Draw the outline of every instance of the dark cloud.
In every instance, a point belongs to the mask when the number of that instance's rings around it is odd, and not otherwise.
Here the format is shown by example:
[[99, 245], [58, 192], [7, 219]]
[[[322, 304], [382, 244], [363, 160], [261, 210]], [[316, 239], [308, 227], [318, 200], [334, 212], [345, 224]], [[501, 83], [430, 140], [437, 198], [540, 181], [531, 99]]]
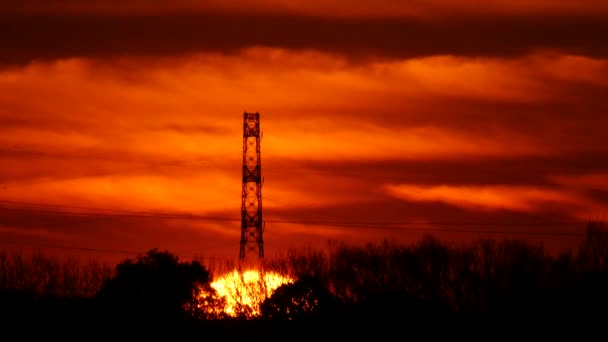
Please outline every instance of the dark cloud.
[[269, 181], [279, 178], [284, 169], [297, 170], [296, 175], [301, 179], [308, 174], [319, 175], [332, 179], [338, 178], [351, 180], [354, 185], [351, 193], [361, 192], [372, 196], [374, 188], [383, 183], [407, 183], [425, 185], [443, 184], [448, 185], [480, 185], [495, 184], [514, 185], [551, 186], [555, 184], [551, 177], [558, 175], [581, 175], [591, 173], [608, 173], [608, 161], [603, 154], [580, 154], [566, 155], [551, 157], [512, 157], [465, 159], [456, 158], [443, 160], [362, 161], [357, 162], [339, 161], [268, 161], [265, 168], [265, 172]]
[[278, 47], [292, 49], [312, 49], [344, 55], [353, 58], [403, 58], [445, 54], [465, 56], [517, 56], [537, 50], [556, 50], [597, 57], [607, 57], [608, 47], [603, 41], [608, 28], [608, 20], [602, 16], [463, 16], [434, 19], [326, 19], [301, 16], [274, 16], [193, 14], [189, 15], [108, 16], [64, 15], [3, 15], [0, 19], [0, 64], [22, 64], [34, 61], [74, 57], [149, 56], [172, 56], [203, 52], [235, 53], [244, 48], [256, 46]]

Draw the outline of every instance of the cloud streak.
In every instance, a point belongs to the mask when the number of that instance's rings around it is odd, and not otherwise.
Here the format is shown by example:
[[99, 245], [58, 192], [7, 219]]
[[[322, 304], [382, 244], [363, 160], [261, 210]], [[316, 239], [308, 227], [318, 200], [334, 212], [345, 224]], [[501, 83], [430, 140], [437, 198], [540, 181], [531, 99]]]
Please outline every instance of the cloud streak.
[[433, 186], [422, 186], [406, 184], [386, 185], [387, 191], [393, 196], [411, 201], [434, 202], [440, 202], [459, 207], [475, 210], [502, 210], [532, 212], [537, 212], [546, 204], [570, 205], [580, 206], [587, 202], [575, 194], [557, 190], [526, 186], [505, 186], [497, 185], [475, 186], [460, 185], [456, 186], [437, 185]]

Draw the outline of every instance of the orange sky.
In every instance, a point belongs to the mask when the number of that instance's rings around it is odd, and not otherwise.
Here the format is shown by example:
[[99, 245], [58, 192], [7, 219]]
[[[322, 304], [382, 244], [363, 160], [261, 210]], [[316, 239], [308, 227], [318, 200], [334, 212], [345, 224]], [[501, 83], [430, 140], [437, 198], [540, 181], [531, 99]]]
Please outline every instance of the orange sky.
[[[289, 247], [322, 246], [329, 239], [365, 242], [387, 237], [409, 242], [420, 236], [420, 231], [287, 224], [273, 221], [302, 221], [363, 222], [378, 226], [391, 222], [416, 223], [416, 228], [542, 232], [581, 231], [585, 226], [562, 223], [604, 216], [608, 205], [608, 144], [604, 144], [608, 122], [608, 53], [603, 32], [608, 32], [608, 4], [604, 1], [488, 1], [485, 7], [470, 1], [349, 1], [275, 1], [183, 1], [100, 1], [68, 0], [60, 1], [22, 0], [0, 5], [0, 173], [0, 200], [134, 211], [157, 211], [234, 218], [234, 222], [57, 215], [44, 208], [0, 203], [0, 240], [7, 246], [61, 245], [100, 249], [144, 251], [153, 247], [168, 248], [183, 255], [202, 254], [234, 257], [238, 252], [243, 111], [260, 111], [264, 135], [262, 150], [267, 255]], [[439, 234], [451, 241], [496, 235], [456, 232]], [[577, 239], [551, 236], [543, 240], [554, 247], [574, 246]], [[453, 223], [457, 226], [433, 226], [434, 222]], [[125, 257], [116, 253], [102, 257]]]

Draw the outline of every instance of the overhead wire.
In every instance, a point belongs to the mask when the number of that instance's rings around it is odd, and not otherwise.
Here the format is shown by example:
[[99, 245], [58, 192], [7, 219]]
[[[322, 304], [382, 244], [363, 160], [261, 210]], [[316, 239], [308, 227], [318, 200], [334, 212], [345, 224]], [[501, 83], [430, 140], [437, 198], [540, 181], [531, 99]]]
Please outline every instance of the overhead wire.
[[[90, 252], [106, 254], [133, 255], [138, 255], [142, 254], [142, 250], [114, 249], [97, 248], [78, 246], [57, 244], [25, 242], [19, 243], [7, 243], [2, 243], [3, 247], [10, 246], [21, 249], [25, 246], [35, 249], [56, 249], [69, 251]], [[172, 254], [181, 258], [194, 258], [202, 255], [203, 253], [184, 252], [177, 251], [179, 252], [172, 252]], [[221, 246], [205, 247], [203, 251], [207, 251], [220, 248], [226, 248], [239, 247], [231, 244], [230, 246]]]
[[[478, 226], [492, 227], [505, 226], [533, 226], [537, 227], [570, 226], [577, 226], [585, 223], [581, 221], [526, 222], [444, 222], [342, 222], [323, 220], [301, 220], [269, 219], [264, 221], [270, 223], [302, 225], [312, 225], [326, 227], [336, 227], [356, 229], [383, 230], [391, 230], [399, 232], [408, 232], [461, 233], [487, 235], [492, 235], [496, 234], [517, 236], [580, 237], [584, 235], [583, 231], [575, 232], [503, 230], [489, 229], [481, 230], [469, 229], [437, 228], [451, 226], [455, 227]], [[208, 221], [227, 222], [237, 222], [242, 220], [234, 218], [198, 215], [186, 213], [169, 213], [108, 209], [40, 203], [0, 200], [0, 210], [27, 212], [35, 211], [39, 213], [58, 216], [89, 217], [93, 220], [104, 219], [133, 218], [148, 218]], [[128, 255], [140, 255], [141, 251], [118, 249], [107, 249], [44, 243], [40, 244], [34, 243], [21, 243], [20, 246], [26, 245], [33, 248], [56, 249], [83, 252]], [[195, 257], [196, 253], [175, 253], [178, 257], [189, 258]], [[230, 246], [214, 246], [203, 250], [226, 248]]]
[[[503, 230], [482, 230], [433, 228], [440, 226], [468, 227], [477, 226], [493, 227], [506, 226], [552, 227], [559, 226], [568, 226], [573, 227], [585, 223], [581, 221], [512, 222], [435, 222], [431, 221], [423, 222], [341, 222], [322, 220], [297, 220], [275, 219], [270, 218], [263, 221], [269, 223], [304, 225], [312, 225], [330, 227], [354, 228], [378, 230], [422, 231], [461, 233], [502, 234], [525, 235], [570, 236], [579, 236], [583, 233], [563, 232], [538, 232]], [[17, 205], [21, 207], [0, 207], [3, 210], [28, 212], [34, 210], [38, 213], [63, 216], [79, 216], [101, 218], [147, 218], [226, 222], [238, 222], [242, 219], [225, 217], [200, 215], [185, 213], [171, 213], [122, 210], [116, 209], [107, 209], [39, 203], [0, 200], [0, 204]]]

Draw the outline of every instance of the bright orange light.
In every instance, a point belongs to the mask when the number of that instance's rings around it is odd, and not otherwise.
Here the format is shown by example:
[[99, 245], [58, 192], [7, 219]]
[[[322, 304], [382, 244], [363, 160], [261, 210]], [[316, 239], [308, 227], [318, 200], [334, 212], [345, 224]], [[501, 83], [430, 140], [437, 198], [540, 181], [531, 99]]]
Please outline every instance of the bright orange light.
[[274, 272], [261, 272], [257, 270], [248, 270], [241, 273], [236, 270], [220, 277], [211, 284], [212, 288], [217, 292], [218, 297], [225, 299], [226, 303], [223, 311], [228, 315], [234, 317], [241, 315], [248, 317], [253, 317], [261, 315], [260, 306], [265, 299], [269, 298], [278, 287], [285, 284], [293, 283], [294, 279]]

